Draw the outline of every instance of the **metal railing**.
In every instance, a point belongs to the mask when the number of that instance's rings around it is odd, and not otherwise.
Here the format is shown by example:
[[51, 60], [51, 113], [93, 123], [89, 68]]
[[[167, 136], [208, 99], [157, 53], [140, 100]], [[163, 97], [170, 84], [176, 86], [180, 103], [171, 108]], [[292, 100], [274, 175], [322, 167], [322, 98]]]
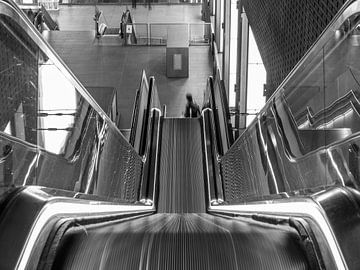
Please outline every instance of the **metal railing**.
[[215, 125], [215, 133], [217, 137], [217, 146], [220, 155], [224, 155], [227, 151], [233, 142], [232, 133], [231, 127], [229, 123], [230, 119], [226, 98], [223, 87], [222, 82], [220, 79], [219, 71], [218, 70], [215, 80], [211, 77], [208, 80], [206, 91], [204, 93], [204, 101], [203, 106], [211, 108], [213, 112]]
[[[59, 4], [70, 5], [74, 4], [75, 5], [84, 5], [107, 4], [129, 5], [133, 5], [133, 0], [31, 0], [33, 1], [16, 0], [15, 2], [20, 5], [37, 5], [42, 6], [40, 5], [48, 2], [50, 9], [59, 9]], [[154, 5], [165, 4], [169, 5], [180, 4], [201, 4], [203, 0], [145, 0], [137, 0], [136, 2], [139, 6], [143, 5], [148, 6]], [[48, 10], [47, 6], [46, 7]]]
[[131, 0], [62, 0], [61, 3], [64, 4], [87, 4], [91, 5], [98, 4], [110, 4], [131, 5], [134, 7], [143, 5], [146, 6], [151, 7], [151, 5], [159, 5], [164, 4], [168, 5], [181, 4], [201, 4], [203, 0], [137, 0], [135, 5], [134, 2], [136, 1]]
[[[160, 46], [167, 46], [167, 37], [169, 28], [173, 26], [182, 26], [187, 27], [188, 33], [188, 39], [189, 45], [193, 46], [200, 45], [210, 45], [211, 41], [211, 27], [210, 23], [135, 23], [127, 25], [132, 29], [133, 33], [124, 35], [124, 44], [129, 45], [135, 46], [139, 45]], [[119, 36], [120, 30], [119, 26], [111, 27], [113, 26], [107, 26], [107, 30], [105, 32], [104, 36], [114, 35]], [[136, 42], [132, 41], [135, 39], [130, 39], [131, 35], [136, 37]]]
[[133, 110], [130, 138], [129, 142], [132, 145], [139, 155], [143, 155], [142, 151], [144, 151], [144, 143], [142, 139], [146, 134], [146, 128], [145, 124], [149, 108], [148, 107], [148, 101], [150, 97], [149, 86], [145, 71], [142, 72], [141, 81], [137, 92]]

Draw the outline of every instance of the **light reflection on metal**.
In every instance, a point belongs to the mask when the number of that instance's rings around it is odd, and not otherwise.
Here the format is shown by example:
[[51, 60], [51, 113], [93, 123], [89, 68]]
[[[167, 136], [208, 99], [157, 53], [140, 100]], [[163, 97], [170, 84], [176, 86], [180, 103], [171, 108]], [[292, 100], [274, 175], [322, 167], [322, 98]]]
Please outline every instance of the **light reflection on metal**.
[[211, 197], [211, 193], [210, 189], [211, 185], [210, 184], [209, 165], [209, 159], [208, 154], [206, 148], [206, 127], [205, 116], [205, 112], [209, 112], [212, 113], [212, 110], [209, 108], [204, 108], [201, 113], [203, 125], [203, 132], [204, 148], [205, 164], [206, 168], [206, 172], [207, 186], [208, 186], [207, 191], [208, 199], [210, 203], [213, 203], [217, 200], [212, 199]]
[[259, 115], [257, 118], [257, 122], [259, 130], [259, 135], [261, 139], [261, 141], [266, 157], [267, 163], [269, 167], [271, 175], [272, 175], [273, 183], [275, 188], [275, 192], [278, 193], [279, 193], [279, 189], [278, 188], [276, 175], [275, 175], [272, 163], [268, 153], [268, 149], [267, 144], [263, 136], [262, 126], [261, 119], [262, 115]]
[[[158, 135], [157, 137], [156, 148], [156, 153], [155, 160], [156, 160], [154, 173], [153, 190], [153, 197], [149, 200], [151, 204], [148, 205], [153, 205], [155, 200], [156, 200], [157, 194], [156, 190], [158, 175], [158, 162], [160, 162], [159, 158], [160, 140], [160, 119], [159, 119], [157, 129], [157, 131], [156, 131]], [[151, 113], [151, 115], [153, 111], [155, 111], [159, 113], [159, 118], [162, 116], [162, 112], [161, 109], [157, 108], [152, 108]]]
[[307, 199], [309, 200], [284, 202], [280, 203], [271, 201], [267, 201], [263, 203], [255, 203], [244, 205], [229, 205], [215, 206], [211, 205], [209, 208], [209, 212], [217, 212], [249, 215], [258, 214], [263, 214], [279, 216], [286, 216], [309, 217], [314, 221], [321, 230], [324, 235], [333, 257], [338, 270], [347, 270], [348, 268], [336, 238], [325, 213], [313, 200]]
[[0, 164], [6, 163], [4, 162], [10, 157], [13, 152], [13, 150], [11, 146], [4, 146], [3, 150], [2, 157], [0, 157]]
[[0, 13], [7, 16], [11, 17], [30, 37], [37, 45], [40, 49], [48, 58], [51, 63], [56, 66], [56, 67], [65, 78], [76, 88], [80, 95], [84, 97], [94, 109], [98, 112], [102, 119], [106, 120], [109, 124], [112, 127], [116, 130], [119, 135], [123, 137], [123, 135], [116, 127], [116, 126], [107, 115], [85, 88], [66, 65], [64, 61], [60, 58], [50, 44], [46, 41], [35, 27], [31, 24], [29, 20], [25, 19], [25, 15], [19, 15], [23, 13], [15, 3], [3, 1], [0, 1]]
[[87, 194], [92, 193], [93, 189], [94, 190], [97, 183], [98, 177], [98, 172], [99, 160], [102, 152], [105, 136], [106, 136], [107, 128], [106, 122], [102, 122], [98, 121], [96, 123], [96, 133], [92, 151], [93, 152], [92, 157], [93, 157], [91, 161], [90, 169], [87, 176], [86, 183], [85, 193]]
[[342, 173], [341, 173], [339, 168], [338, 165], [334, 159], [333, 154], [332, 156], [332, 151], [331, 149], [327, 149], [327, 153], [331, 163], [333, 167], [338, 175], [342, 185], [345, 186], [345, 183]]
[[[63, 215], [67, 217], [76, 216], [89, 217], [94, 216], [112, 216], [124, 213], [145, 213], [154, 211], [153, 206], [135, 205], [125, 205], [107, 204], [103, 202], [95, 202], [80, 200], [75, 203], [74, 200], [58, 197], [53, 197], [47, 201], [46, 205], [38, 215], [30, 231], [20, 257], [18, 260], [16, 269], [21, 270], [26, 270], [31, 254], [40, 235], [44, 228], [53, 218], [62, 216]], [[29, 188], [23, 192], [31, 194], [31, 196], [35, 196], [41, 200], [46, 200], [43, 196], [43, 194], [36, 195], [36, 188], [27, 187]]]
[[[15, 129], [9, 136], [0, 131], [0, 137], [1, 141], [12, 146], [15, 154], [9, 159], [12, 165], [11, 170], [15, 185], [39, 185], [59, 189], [92, 194], [111, 200], [133, 202], [137, 200], [136, 193], [141, 176], [141, 160], [118, 129], [75, 77], [53, 50], [29, 22], [25, 16], [13, 2], [0, 0], [0, 13], [4, 19], [0, 20], [0, 28], [10, 35], [14, 33], [16, 41], [30, 44], [25, 48], [33, 51], [33, 57], [27, 63], [27, 59], [23, 54], [28, 55], [26, 51], [14, 52], [15, 56], [10, 55], [8, 60], [16, 66], [24, 66], [26, 89], [31, 94], [15, 102], [14, 111], [16, 116], [10, 123], [8, 130]], [[15, 111], [17, 104], [26, 106], [26, 111], [20, 110]], [[6, 24], [7, 20], [13, 22]]]
[[41, 154], [37, 151], [32, 161], [28, 166], [28, 169], [26, 174], [24, 178], [23, 185], [26, 185], [27, 184], [27, 180], [28, 180], [31, 173], [37, 166], [40, 155]]

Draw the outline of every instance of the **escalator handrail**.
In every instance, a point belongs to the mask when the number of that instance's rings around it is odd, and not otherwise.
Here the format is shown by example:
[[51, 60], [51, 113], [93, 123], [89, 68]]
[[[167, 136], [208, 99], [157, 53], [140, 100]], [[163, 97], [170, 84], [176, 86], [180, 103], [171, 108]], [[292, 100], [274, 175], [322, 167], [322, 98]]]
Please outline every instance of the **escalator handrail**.
[[137, 89], [134, 103], [133, 108], [132, 116], [131, 121], [130, 131], [129, 142], [132, 146], [134, 146], [135, 134], [136, 129], [135, 128], [137, 124], [138, 118], [139, 108], [139, 102], [141, 93], [140, 89]]
[[161, 110], [157, 108], [152, 108], [151, 113], [152, 117], [151, 117], [147, 135], [149, 139], [147, 142], [145, 156], [144, 154], [145, 163], [144, 161], [142, 181], [140, 188], [139, 201], [147, 205], [153, 205], [156, 200], [156, 190], [158, 175], [159, 160], [160, 142], [160, 126]]
[[151, 118], [151, 113], [153, 109], [158, 107], [155, 107], [155, 103], [159, 103], [157, 89], [155, 79], [152, 75], [149, 80], [149, 93], [147, 101], [147, 105], [146, 105], [143, 125], [141, 137], [140, 142], [140, 148], [139, 153], [142, 157], [145, 154], [147, 142], [148, 142], [148, 138], [147, 138], [149, 126], [148, 128]]
[[218, 69], [217, 72], [217, 74], [219, 74], [218, 78], [215, 77], [215, 81], [218, 80], [220, 92], [221, 103], [223, 111], [224, 118], [224, 122], [228, 124], [227, 125], [226, 134], [229, 146], [230, 147], [234, 141], [232, 134], [231, 126], [229, 129], [230, 119], [230, 113], [228, 99], [226, 95], [226, 92], [224, 82], [221, 78], [220, 75], [220, 69]]
[[[8, 199], [6, 203], [0, 206], [4, 209], [1, 214], [0, 230], [4, 241], [0, 241], [0, 249], [5, 250], [11, 241], [16, 248], [16, 252], [11, 255], [7, 262], [11, 269], [27, 269], [28, 264], [31, 263], [32, 252], [38, 248], [39, 241], [45, 237], [49, 230], [49, 226], [53, 226], [53, 221], [63, 217], [89, 218], [104, 217], [119, 217], [125, 214], [136, 214], [154, 213], [154, 206], [147, 206], [140, 204], [116, 204], [102, 201], [77, 199], [75, 193], [62, 191], [34, 186], [21, 187], [19, 192], [15, 194], [12, 198]], [[16, 226], [14, 224], [21, 225], [21, 230]]]
[[[149, 100], [151, 99], [151, 95], [149, 85], [145, 71], [143, 69], [141, 76], [139, 87], [135, 98], [133, 110], [131, 127], [130, 138], [129, 142], [133, 146], [140, 156], [142, 155], [142, 139], [144, 132], [144, 128], [146, 132], [146, 120], [148, 116], [147, 114], [149, 107], [148, 109]], [[142, 113], [142, 123], [139, 123], [139, 118]], [[143, 102], [145, 107], [140, 107]], [[144, 91], [148, 91], [145, 94]]]
[[[219, 75], [216, 77], [215, 81], [211, 75], [208, 80], [206, 92], [208, 92], [209, 97], [209, 101], [204, 100], [204, 104], [208, 104], [212, 110], [214, 115], [216, 135], [217, 139], [218, 150], [220, 155], [224, 155], [230, 147], [231, 143], [232, 143], [230, 134], [229, 130], [229, 126], [228, 115], [230, 115], [226, 110], [226, 102], [224, 102], [223, 91], [224, 90], [221, 83]], [[220, 90], [219, 95], [221, 100], [217, 100], [215, 92], [215, 83], [217, 83]], [[218, 111], [220, 107], [224, 116], [221, 120]], [[220, 122], [221, 121], [224, 123], [225, 128], [223, 131], [221, 127]]]
[[[203, 141], [204, 148], [206, 168], [208, 197], [209, 204], [212, 205], [220, 204], [224, 202], [224, 190], [220, 172], [219, 159], [220, 156], [218, 151], [217, 144], [216, 140], [217, 140], [214, 130], [215, 123], [214, 120], [213, 111], [209, 108], [205, 108], [202, 112], [203, 130], [204, 142]], [[211, 123], [209, 128], [207, 123]], [[214, 198], [212, 198], [212, 194], [214, 194]], [[208, 144], [209, 139], [210, 143]]]
[[[220, 76], [219, 76], [215, 78], [215, 82], [213, 83], [217, 83], [219, 84], [218, 88], [219, 90], [220, 100], [221, 101], [217, 102], [217, 107], [221, 107], [223, 115], [223, 119], [219, 119], [219, 121], [223, 121], [225, 126], [224, 132], [225, 132], [226, 143], [225, 148], [226, 146], [226, 151], [223, 152], [225, 153], [230, 147], [233, 144], [234, 140], [232, 133], [232, 131], [230, 119], [230, 112], [228, 102], [226, 95], [225, 84], [224, 86], [224, 81], [220, 79]], [[219, 75], [220, 71], [218, 68], [218, 73]], [[214, 90], [215, 92], [215, 88], [214, 86]]]
[[158, 174], [159, 153], [160, 149], [159, 141], [160, 137], [160, 119], [162, 116], [162, 112], [160, 107], [159, 109], [160, 103], [158, 95], [155, 77], [151, 76], [149, 82], [149, 95], [147, 103], [147, 108], [144, 121], [145, 121], [144, 125], [146, 128], [146, 132], [143, 133], [141, 140], [144, 148], [142, 153], [144, 162], [142, 179], [142, 183], [140, 189], [139, 200], [149, 205], [153, 205], [155, 201], [157, 180]]
[[254, 202], [246, 204], [226, 205], [211, 205], [208, 211], [212, 214], [231, 215], [235, 215], [247, 217], [251, 217], [254, 215], [266, 215], [276, 217], [282, 216], [283, 217], [305, 217], [311, 220], [314, 225], [322, 233], [336, 265], [336, 269], [348, 269], [346, 262], [338, 242], [334, 234], [333, 228], [326, 213], [317, 201], [310, 197], [304, 198], [290, 198], [275, 200]]
[[213, 114], [213, 115], [215, 122], [215, 133], [217, 149], [219, 154], [223, 154], [222, 148], [221, 131], [217, 121], [215, 121], [219, 119], [217, 115], [217, 109], [215, 100], [214, 95], [214, 81], [212, 76], [210, 76], [207, 81], [207, 83], [204, 100], [204, 108], [210, 108]]

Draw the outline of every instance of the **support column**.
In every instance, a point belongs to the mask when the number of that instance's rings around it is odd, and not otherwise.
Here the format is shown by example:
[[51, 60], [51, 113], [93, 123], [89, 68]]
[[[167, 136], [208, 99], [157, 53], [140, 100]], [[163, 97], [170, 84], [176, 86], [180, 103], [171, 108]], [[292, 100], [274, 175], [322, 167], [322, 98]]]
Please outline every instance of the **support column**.
[[218, 48], [219, 51], [220, 49], [220, 39], [222, 23], [221, 18], [221, 2], [225, 0], [216, 0], [216, 6], [215, 23], [215, 41]]
[[227, 0], [224, 4], [224, 30], [223, 51], [223, 61], [222, 78], [223, 78], [226, 91], [227, 98], [229, 99], [229, 87], [230, 65], [230, 50], [231, 28], [231, 0]]
[[243, 8], [241, 1], [239, 1], [238, 32], [238, 53], [236, 78], [236, 107], [235, 126], [236, 130], [235, 134], [235, 138], [238, 138], [246, 127], [247, 105], [247, 86], [248, 72], [248, 68], [249, 34], [249, 25], [248, 20]]

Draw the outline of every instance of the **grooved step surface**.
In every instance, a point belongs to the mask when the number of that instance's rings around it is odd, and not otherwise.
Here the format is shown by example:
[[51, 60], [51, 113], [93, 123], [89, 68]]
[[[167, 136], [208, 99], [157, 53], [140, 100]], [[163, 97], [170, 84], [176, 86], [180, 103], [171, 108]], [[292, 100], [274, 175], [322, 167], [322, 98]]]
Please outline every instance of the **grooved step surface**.
[[217, 217], [206, 214], [156, 214], [151, 216], [136, 219], [124, 222], [108, 223], [83, 227], [82, 226], [74, 227], [66, 233], [58, 247], [53, 269], [145, 269], [181, 269], [185, 270], [194, 269], [278, 269], [308, 269], [308, 265], [299, 242], [299, 237], [296, 232], [288, 227], [270, 225], [243, 219], [232, 219]]
[[157, 204], [159, 213], [202, 213], [206, 211], [205, 200], [204, 173], [203, 162], [202, 139], [201, 124], [200, 119], [194, 118], [164, 118], [162, 124], [162, 134], [160, 164], [159, 199]]

